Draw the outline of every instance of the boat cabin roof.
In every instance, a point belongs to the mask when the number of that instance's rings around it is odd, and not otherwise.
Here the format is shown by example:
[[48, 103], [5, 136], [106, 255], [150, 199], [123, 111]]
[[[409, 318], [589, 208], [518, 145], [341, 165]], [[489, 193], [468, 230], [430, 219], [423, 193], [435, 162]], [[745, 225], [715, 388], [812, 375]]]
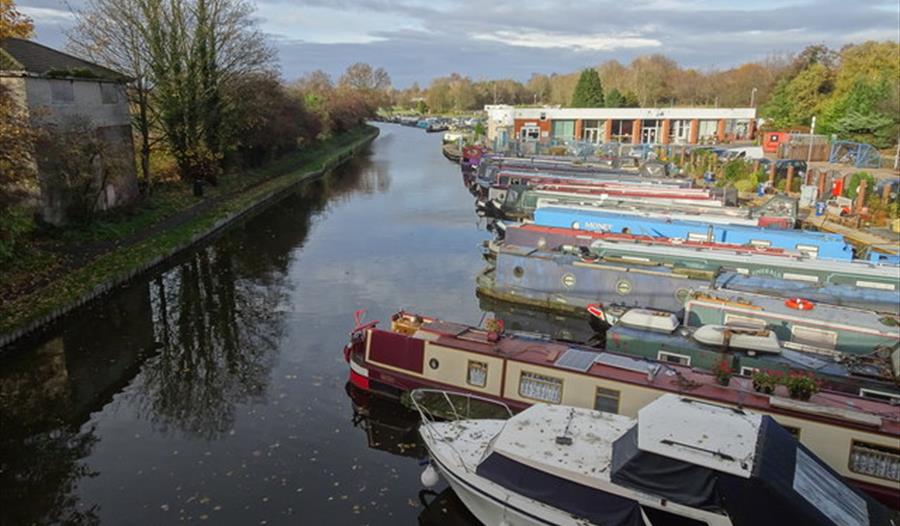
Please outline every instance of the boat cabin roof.
[[[413, 337], [440, 345], [489, 356], [515, 360], [536, 367], [552, 369], [645, 387], [765, 412], [787, 414], [797, 417], [830, 422], [837, 425], [861, 428], [867, 431], [900, 436], [900, 415], [890, 403], [878, 400], [829, 391], [816, 392], [807, 403], [754, 392], [750, 378], [733, 377], [729, 386], [720, 386], [711, 373], [671, 363], [664, 364], [651, 360], [586, 347], [570, 345], [540, 337], [513, 333], [504, 334], [496, 341], [490, 341], [488, 331], [467, 325], [420, 317], [422, 321], [416, 328]], [[411, 313], [401, 313], [396, 316], [418, 316]]]
[[612, 444], [636, 423], [633, 419], [613, 414], [573, 407], [543, 404], [537, 404], [510, 418], [493, 443], [491, 450], [526, 465], [568, 479], [586, 482], [592, 479], [610, 481], [609, 469], [612, 453]]
[[638, 414], [638, 446], [641, 450], [738, 476], [748, 478], [752, 472], [757, 446], [758, 435], [762, 418], [759, 414], [746, 412], [740, 409], [683, 398], [673, 395], [664, 395], [641, 409]]

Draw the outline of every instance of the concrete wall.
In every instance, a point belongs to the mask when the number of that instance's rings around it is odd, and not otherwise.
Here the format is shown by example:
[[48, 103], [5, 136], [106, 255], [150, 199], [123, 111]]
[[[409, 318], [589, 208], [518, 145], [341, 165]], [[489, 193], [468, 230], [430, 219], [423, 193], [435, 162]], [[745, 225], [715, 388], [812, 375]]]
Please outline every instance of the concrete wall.
[[[15, 80], [24, 85], [24, 94], [33, 122], [51, 131], [55, 128], [63, 129], [73, 119], [87, 119], [95, 130], [95, 138], [102, 146], [102, 154], [95, 164], [96, 197], [96, 210], [106, 210], [131, 203], [139, 196], [135, 164], [130, 112], [124, 84], [90, 79], [55, 79], [28, 77]], [[36, 156], [40, 186], [42, 218], [49, 223], [57, 225], [65, 224], [69, 219], [67, 211], [72, 201], [68, 189], [58, 173], [58, 163], [53, 151], [38, 151]]]

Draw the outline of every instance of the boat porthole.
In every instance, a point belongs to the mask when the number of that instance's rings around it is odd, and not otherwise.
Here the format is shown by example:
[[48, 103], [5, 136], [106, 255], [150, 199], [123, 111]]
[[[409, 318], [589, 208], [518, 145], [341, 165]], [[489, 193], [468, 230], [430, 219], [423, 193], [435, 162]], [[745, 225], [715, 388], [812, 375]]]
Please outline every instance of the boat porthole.
[[683, 304], [687, 301], [689, 293], [688, 289], [682, 288], [676, 289], [675, 296], [676, 300], [680, 303]]
[[439, 361], [435, 358], [431, 358], [429, 361], [429, 367], [433, 370], [434, 370], [438, 369], [439, 365]]
[[539, 248], [542, 248], [546, 246], [547, 242], [545, 238], [544, 237], [540, 237], [538, 240], [537, 245]]
[[567, 288], [570, 288], [574, 286], [576, 282], [576, 279], [574, 275], [570, 273], [567, 273], [563, 275], [561, 280], [563, 285]]
[[523, 277], [524, 273], [524, 269], [520, 266], [516, 266], [513, 270], [513, 273], [516, 278], [520, 278]]
[[580, 225], [578, 221], [572, 223], [571, 227], [576, 230], [580, 230]]
[[625, 279], [623, 279], [616, 282], [616, 292], [620, 295], [628, 295], [632, 289], [632, 285], [630, 281]]

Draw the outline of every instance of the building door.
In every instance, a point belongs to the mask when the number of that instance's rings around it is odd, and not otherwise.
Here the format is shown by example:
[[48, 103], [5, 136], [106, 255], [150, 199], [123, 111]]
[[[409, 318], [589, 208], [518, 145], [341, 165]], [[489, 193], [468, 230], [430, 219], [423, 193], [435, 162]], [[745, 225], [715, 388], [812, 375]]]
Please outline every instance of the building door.
[[523, 141], [538, 141], [540, 138], [540, 128], [537, 126], [532, 126], [526, 125], [521, 128], [520, 133], [520, 139]]
[[641, 142], [645, 144], [655, 144], [657, 141], [657, 128], [643, 128], [642, 133]]

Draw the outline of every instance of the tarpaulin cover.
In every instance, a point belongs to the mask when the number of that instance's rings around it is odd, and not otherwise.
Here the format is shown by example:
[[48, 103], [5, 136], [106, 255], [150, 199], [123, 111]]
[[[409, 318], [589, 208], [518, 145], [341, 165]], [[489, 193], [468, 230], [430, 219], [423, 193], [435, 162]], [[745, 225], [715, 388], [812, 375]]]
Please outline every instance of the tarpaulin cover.
[[703, 467], [656, 454], [638, 450], [638, 426], [634, 426], [613, 443], [613, 451], [611, 471], [611, 480], [616, 483], [663, 497], [675, 502], [702, 509], [714, 510], [719, 508], [715, 485], [717, 472]]
[[850, 488], [839, 475], [826, 465], [770, 417], [763, 416], [757, 441], [753, 470], [748, 479], [639, 450], [637, 446], [638, 426], [634, 427], [614, 443], [611, 476], [613, 482], [690, 506], [711, 510], [721, 510], [728, 514], [735, 526], [787, 525], [859, 526], [870, 525], [888, 525], [888, 511], [882, 505]]
[[531, 467], [494, 452], [478, 465], [477, 474], [514, 492], [567, 512], [596, 524], [607, 526], [643, 526], [643, 522], [639, 506], [637, 502], [568, 480]]

